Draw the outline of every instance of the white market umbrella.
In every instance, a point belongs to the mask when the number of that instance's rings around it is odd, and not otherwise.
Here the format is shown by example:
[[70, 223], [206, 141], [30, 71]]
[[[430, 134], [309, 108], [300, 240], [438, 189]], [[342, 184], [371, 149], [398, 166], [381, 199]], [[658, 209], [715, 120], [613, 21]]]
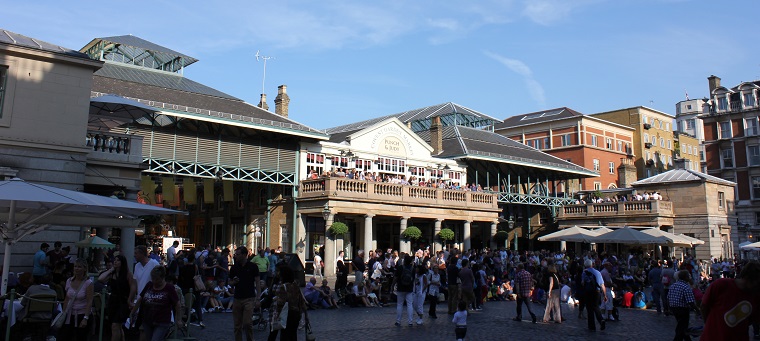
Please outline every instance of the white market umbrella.
[[756, 243], [752, 243], [741, 246], [739, 247], [743, 250], [760, 250], [760, 242], [754, 242]]
[[626, 226], [598, 236], [593, 240], [597, 243], [608, 243], [631, 244], [667, 244], [668, 240], [663, 237], [659, 237], [650, 235]]
[[692, 240], [661, 230], [658, 228], [651, 228], [645, 229], [640, 231], [644, 233], [652, 236], [665, 238], [669, 242], [668, 244], [672, 246], [680, 246], [689, 247], [693, 246]]
[[572, 226], [572, 227], [561, 230], [538, 238], [539, 241], [555, 241], [578, 242], [590, 243], [594, 241], [592, 240], [599, 235], [596, 232], [583, 228], [576, 226]]
[[115, 244], [111, 243], [104, 239], [97, 236], [91, 236], [83, 240], [76, 242], [75, 245], [80, 248], [103, 249], [111, 249], [115, 247]]
[[2, 280], [0, 295], [4, 295], [6, 291], [12, 245], [26, 236], [46, 229], [52, 225], [59, 226], [122, 227], [134, 227], [140, 222], [140, 216], [149, 215], [178, 214], [183, 212], [102, 196], [31, 183], [18, 178], [0, 182], [0, 222], [5, 222], [0, 228], [5, 248], [4, 253]]
[[683, 234], [678, 234], [678, 236], [684, 238], [685, 240], [689, 240], [692, 244], [693, 245], [701, 245], [705, 243], [703, 240], [697, 238], [691, 237], [687, 235]]

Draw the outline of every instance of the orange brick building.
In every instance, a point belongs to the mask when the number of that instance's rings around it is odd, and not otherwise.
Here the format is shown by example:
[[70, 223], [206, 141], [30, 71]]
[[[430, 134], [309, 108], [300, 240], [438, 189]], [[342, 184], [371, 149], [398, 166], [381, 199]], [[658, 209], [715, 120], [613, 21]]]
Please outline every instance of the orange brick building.
[[583, 179], [579, 182], [564, 183], [560, 185], [567, 188], [555, 188], [556, 192], [573, 192], [581, 190], [603, 189], [625, 187], [631, 184], [621, 183], [620, 179], [626, 179], [618, 174], [620, 170], [624, 171], [629, 168], [621, 167], [621, 159], [633, 158], [632, 142], [634, 129], [580, 113], [571, 109], [564, 107], [549, 110], [514, 116], [495, 126], [495, 132], [562, 159], [599, 173], [599, 177]]

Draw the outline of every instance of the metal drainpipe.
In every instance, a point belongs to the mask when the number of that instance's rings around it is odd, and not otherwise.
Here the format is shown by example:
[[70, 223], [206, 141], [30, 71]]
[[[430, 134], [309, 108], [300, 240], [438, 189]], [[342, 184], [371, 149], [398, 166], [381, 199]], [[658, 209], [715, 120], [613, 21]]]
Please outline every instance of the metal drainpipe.
[[295, 184], [292, 188], [293, 209], [292, 214], [292, 220], [291, 243], [291, 252], [295, 253], [296, 249], [297, 239], [298, 225], [297, 216], [297, 201], [298, 191], [300, 184], [300, 176], [299, 178], [300, 170], [300, 147], [296, 152], [296, 162], [295, 167], [296, 171], [295, 180]]
[[[267, 240], [269, 239], [270, 223], [271, 207], [272, 199], [267, 199], [267, 203], [266, 220], [265, 224], [266, 226]], [[254, 246], [255, 249], [258, 246]], [[269, 189], [267, 192], [270, 193]]]

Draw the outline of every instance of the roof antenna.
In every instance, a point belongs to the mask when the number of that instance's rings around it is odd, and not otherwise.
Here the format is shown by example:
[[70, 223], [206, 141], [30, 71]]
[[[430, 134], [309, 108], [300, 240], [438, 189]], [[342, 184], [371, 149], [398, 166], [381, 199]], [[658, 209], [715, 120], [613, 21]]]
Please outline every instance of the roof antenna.
[[274, 58], [272, 57], [260, 55], [260, 51], [257, 50], [256, 55], [256, 60], [259, 61], [263, 60], [264, 64], [264, 69], [262, 83], [262, 94], [266, 93], [265, 92], [265, 84], [266, 70], [266, 66], [267, 60], [272, 59]]

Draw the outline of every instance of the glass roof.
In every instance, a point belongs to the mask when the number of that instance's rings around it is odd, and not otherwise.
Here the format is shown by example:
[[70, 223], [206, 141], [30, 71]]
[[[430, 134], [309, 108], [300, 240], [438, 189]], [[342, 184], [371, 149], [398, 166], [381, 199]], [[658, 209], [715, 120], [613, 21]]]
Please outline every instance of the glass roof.
[[177, 72], [198, 60], [184, 54], [131, 35], [127, 35], [94, 39], [80, 51], [94, 59], [101, 60], [112, 61], [127, 64], [135, 65], [147, 68], [172, 72]]

